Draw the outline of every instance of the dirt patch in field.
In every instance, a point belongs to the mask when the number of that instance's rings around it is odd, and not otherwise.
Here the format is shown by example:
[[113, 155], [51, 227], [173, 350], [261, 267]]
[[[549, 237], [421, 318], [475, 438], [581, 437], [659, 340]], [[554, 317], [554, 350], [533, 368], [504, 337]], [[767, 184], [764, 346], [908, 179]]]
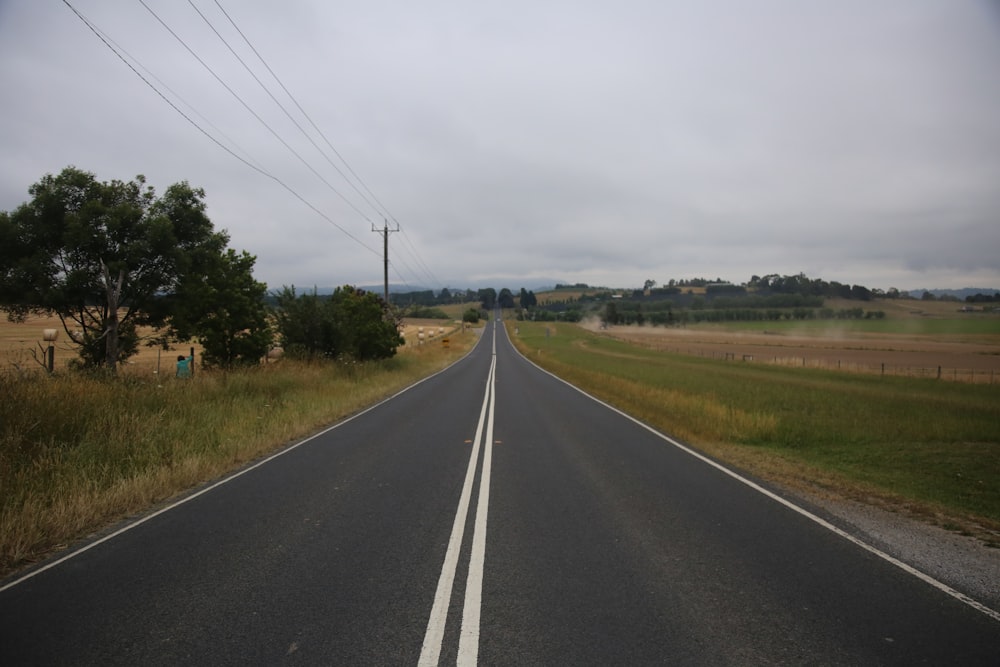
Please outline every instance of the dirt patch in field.
[[653, 349], [683, 354], [740, 361], [915, 376], [926, 376], [965, 381], [986, 382], [1000, 382], [1000, 345], [981, 342], [943, 341], [937, 338], [906, 335], [864, 334], [809, 336], [780, 333], [748, 333], [692, 328], [662, 328], [613, 326], [603, 331], [605, 335]]

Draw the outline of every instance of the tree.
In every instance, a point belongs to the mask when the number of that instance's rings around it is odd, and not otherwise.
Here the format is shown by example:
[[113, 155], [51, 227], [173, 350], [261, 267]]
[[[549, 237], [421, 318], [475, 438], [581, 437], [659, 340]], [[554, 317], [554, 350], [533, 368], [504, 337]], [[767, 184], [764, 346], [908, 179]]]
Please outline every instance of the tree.
[[613, 325], [617, 324], [621, 321], [621, 317], [618, 311], [616, 304], [613, 302], [608, 302], [605, 307], [603, 322], [606, 325]]
[[515, 307], [513, 294], [509, 288], [502, 288], [497, 298], [497, 303], [500, 308], [513, 308]]
[[537, 306], [537, 298], [533, 291], [529, 291], [522, 287], [520, 291], [519, 300], [520, 306], [525, 309], [530, 309]]
[[6, 250], [0, 254], [0, 303], [7, 307], [9, 319], [20, 322], [29, 314], [57, 314], [69, 339], [79, 345], [83, 363], [115, 370], [118, 363], [137, 351], [139, 326], [162, 326], [170, 314], [165, 296], [174, 293], [180, 283], [198, 270], [200, 258], [221, 254], [229, 239], [224, 232], [215, 232], [205, 212], [204, 192], [183, 182], [170, 186], [160, 199], [141, 175], [130, 181], [98, 182], [94, 175], [69, 166], [56, 176], [49, 174], [28, 189], [32, 199], [0, 218], [0, 236]]
[[321, 299], [316, 293], [296, 295], [294, 288], [285, 287], [277, 296], [278, 305], [277, 324], [283, 346], [288, 354], [302, 356], [345, 357], [363, 361], [387, 358], [394, 355], [398, 346], [404, 342], [398, 331], [398, 324], [386, 303], [376, 294], [346, 285], [338, 288], [328, 299]]
[[336, 289], [330, 300], [331, 307], [339, 334], [341, 348], [337, 356], [347, 356], [360, 361], [376, 360], [395, 356], [398, 347], [405, 342], [399, 332], [399, 324], [393, 317], [389, 306], [377, 294], [346, 285]]
[[256, 258], [245, 251], [239, 254], [229, 248], [226, 253], [205, 258], [209, 262], [196, 273], [189, 273], [186, 280], [181, 282], [175, 294], [166, 298], [172, 301], [170, 324], [171, 338], [183, 340], [197, 336], [203, 347], [203, 364], [228, 368], [235, 366], [255, 365], [265, 356], [273, 341], [273, 336], [264, 299], [267, 287], [253, 278], [252, 271]]
[[485, 288], [478, 291], [478, 297], [483, 308], [488, 311], [492, 310], [496, 304], [497, 296], [496, 290], [493, 288]]
[[277, 304], [276, 319], [281, 345], [289, 356], [305, 356], [322, 355], [325, 350], [333, 348], [335, 344], [332, 340], [332, 324], [326, 322], [323, 305], [316, 291], [300, 295], [296, 293], [295, 287], [284, 286], [281, 292], [275, 295]]

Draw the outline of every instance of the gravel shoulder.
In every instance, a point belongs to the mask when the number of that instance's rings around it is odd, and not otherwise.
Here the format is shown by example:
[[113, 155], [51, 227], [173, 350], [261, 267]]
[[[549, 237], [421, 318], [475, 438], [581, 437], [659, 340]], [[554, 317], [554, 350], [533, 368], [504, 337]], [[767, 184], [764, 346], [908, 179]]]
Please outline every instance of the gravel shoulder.
[[980, 539], [955, 532], [885, 509], [853, 500], [810, 497], [809, 501], [833, 516], [840, 527], [861, 540], [1000, 613], [1000, 548], [989, 547]]

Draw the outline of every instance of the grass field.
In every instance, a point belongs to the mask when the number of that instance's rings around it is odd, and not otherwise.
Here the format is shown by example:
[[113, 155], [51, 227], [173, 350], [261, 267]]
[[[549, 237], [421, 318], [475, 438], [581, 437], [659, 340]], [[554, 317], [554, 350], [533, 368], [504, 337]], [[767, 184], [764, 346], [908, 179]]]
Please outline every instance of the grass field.
[[978, 385], [893, 377], [882, 377], [720, 360], [654, 350], [567, 324], [535, 324], [521, 322], [508, 324], [519, 348], [530, 359], [632, 415], [719, 458], [758, 475], [792, 487], [883, 503], [936, 519], [939, 523], [976, 533], [992, 542], [1000, 542], [1000, 397], [1000, 385]]
[[[663, 352], [669, 351], [697, 356], [737, 359], [757, 363], [818, 368], [884, 375], [939, 378], [945, 380], [1000, 385], [1000, 315], [980, 312], [960, 314], [955, 303], [930, 302], [931, 309], [914, 309], [911, 305], [923, 303], [908, 301], [909, 307], [900, 306], [898, 301], [880, 300], [871, 303], [873, 308], [884, 309], [885, 319], [835, 320], [786, 320], [759, 322], [703, 323], [681, 327], [661, 327], [613, 326], [602, 333]], [[849, 307], [852, 301], [834, 302], [829, 307], [836, 309]], [[596, 332], [598, 324], [593, 320], [588, 326]]]

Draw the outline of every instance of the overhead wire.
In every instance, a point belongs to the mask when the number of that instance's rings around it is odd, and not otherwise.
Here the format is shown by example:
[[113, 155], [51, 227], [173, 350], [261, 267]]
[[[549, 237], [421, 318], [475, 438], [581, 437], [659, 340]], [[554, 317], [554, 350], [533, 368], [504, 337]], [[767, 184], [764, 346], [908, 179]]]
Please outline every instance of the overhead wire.
[[[225, 46], [233, 56], [243, 67], [299, 131], [323, 157], [365, 201], [370, 207], [381, 214], [381, 212], [330, 158], [262, 81], [216, 28], [205, 14], [194, 4], [193, 0], [188, 0], [189, 4]], [[358, 211], [366, 220], [370, 221], [364, 214]]]
[[273, 175], [236, 153], [217, 139], [200, 126], [158, 89], [116, 48], [99, 28], [83, 15], [67, 0], [62, 0], [90, 30], [128, 67], [149, 87], [155, 92], [169, 105], [210, 140], [242, 163], [266, 177], [277, 180]]
[[[107, 34], [86, 18], [81, 16], [85, 23], [106, 43], [111, 46], [113, 51], [129, 66], [133, 64], [140, 69], [187, 108], [192, 114], [197, 116], [237, 150], [242, 152], [247, 161], [251, 162], [261, 173], [265, 171], [258, 161], [246, 150], [188, 102], [184, 98], [138, 60]], [[154, 91], [159, 92], [154, 86]]]
[[[380, 215], [398, 223], [385, 206], [371, 190], [364, 181], [354, 170], [314, 121], [274, 71], [218, 0], [214, 0], [215, 4], [274, 79], [303, 116], [350, 173], [372, 198], [378, 203], [378, 207], [372, 206], [375, 210], [380, 210]], [[344, 176], [345, 180], [351, 181]]]
[[[307, 112], [239, 26], [218, 0], [214, 0], [215, 4], [253, 53], [311, 126], [354, 178], [379, 206], [376, 207], [332, 161], [321, 149], [320, 152], [327, 160], [368, 204], [388, 220], [392, 220], [402, 232], [405, 239], [414, 258], [425, 274], [433, 283], [440, 285], [441, 283], [427, 266], [406, 234], [399, 222], [343, 156], [334, 146], [330, 140]], [[291, 118], [284, 106], [279, 103], [271, 93], [267, 91], [270, 96], [286, 114]], [[258, 77], [253, 75], [255, 80], [267, 90]], [[223, 39], [227, 47], [236, 55], [231, 46]], [[237, 56], [243, 66], [249, 70], [245, 62]], [[222, 39], [217, 30], [213, 27], [213, 31]], [[305, 134], [299, 123], [295, 124]], [[199, 15], [208, 22], [199, 10]], [[194, 1], [188, 0], [192, 5]]]
[[[344, 166], [371, 197], [371, 200], [358, 187], [330, 158], [249, 66], [216, 28], [208, 17], [194, 4], [193, 0], [187, 0], [191, 6], [236, 59], [286, 116], [322, 156], [367, 204], [374, 210], [385, 216], [393, 218], [397, 225], [397, 230], [402, 228], [385, 206], [340, 153], [309, 115], [277, 74], [218, 0], [215, 0], [215, 4], [250, 49], [256, 56], [300, 112], [338, 158]], [[423, 261], [408, 235], [405, 239], [415, 260], [426, 276], [430, 278], [432, 283], [440, 283]], [[171, 30], [170, 32], [194, 55], [192, 50]], [[399, 258], [408, 271], [417, 274], [406, 262]], [[367, 217], [352, 205], [367, 221]], [[300, 160], [305, 160], [296, 153]], [[400, 280], [406, 281], [399, 274]], [[378, 206], [372, 203], [373, 198]], [[338, 192], [340, 196], [346, 200], [344, 196]]]
[[[230, 155], [255, 171], [275, 182], [320, 216], [358, 244], [377, 256], [382, 255], [339, 224], [282, 180], [264, 168], [246, 151], [159, 79], [136, 58], [122, 49], [68, 1], [64, 0], [64, 4], [121, 60], [149, 87], [172, 108], [200, 132]], [[388, 220], [392, 219], [405, 242], [407, 254], [411, 255], [419, 270], [415, 270], [397, 251], [396, 260], [413, 276], [422, 273], [440, 287], [440, 282], [425, 263], [411, 240], [388, 209], [333, 145], [281, 80], [218, 0], [215, 4], [300, 112], [357, 182], [367, 192], [368, 196], [339, 168], [245, 62], [205, 15], [192, 1], [187, 1], [226, 47], [310, 143], [365, 202], [370, 207]], [[261, 124], [320, 180], [366, 221], [371, 222], [367, 215], [330, 183], [256, 112], [158, 15], [143, 0], [139, 0], [140, 4]], [[135, 67], [144, 71], [246, 156], [241, 156], [197, 123]], [[394, 263], [390, 262], [394, 273], [403, 284], [410, 286]]]
[[[367, 221], [371, 221], [357, 206], [331, 184], [307, 161], [265, 121], [200, 57], [195, 53], [193, 49], [154, 12], [143, 0], [138, 1], [222, 86], [281, 143], [332, 191]], [[379, 256], [379, 252], [358, 239], [337, 224], [339, 229], [365, 248]]]
[[428, 277], [429, 277], [432, 283], [438, 286], [443, 286], [442, 284], [423, 260], [406, 231], [400, 226], [401, 235], [404, 241], [423, 272]]
[[[64, 4], [86, 25], [97, 38], [137, 76], [165, 102], [203, 135], [227, 153], [251, 169], [276, 183], [305, 205], [354, 241], [377, 256], [382, 256], [378, 252], [357, 238], [281, 179], [260, 166], [238, 154], [202, 127], [180, 108], [137, 69], [137, 66], [149, 72], [133, 55], [126, 58], [96, 25], [67, 0], [63, 0]], [[134, 66], [130, 59], [136, 63]]]
[[[378, 204], [377, 207], [330, 158], [242, 58], [209, 19], [192, 0], [188, 0], [189, 4], [232, 55], [327, 162], [374, 211], [386, 216], [392, 215], [341, 154], [336, 149], [288, 89], [224, 7], [216, 0], [216, 5], [251, 50], [261, 62], [281, 88], [352, 175]], [[233, 94], [232, 89], [222, 81], [220, 77], [172, 30], [141, 0], [140, 2], [177, 40]], [[407, 237], [415, 259], [432, 281], [438, 282], [421, 258]], [[418, 274], [400, 257], [399, 262], [411, 273]], [[348, 202], [363, 218], [370, 222], [369, 218], [354, 205]], [[247, 109], [263, 123], [258, 114], [254, 113], [242, 99], [237, 96]], [[395, 267], [395, 272], [404, 284], [409, 285]], [[292, 151], [301, 161], [306, 162], [298, 153]], [[343, 194], [335, 190], [339, 196], [347, 201]], [[318, 174], [312, 166], [307, 164], [313, 172]], [[332, 188], [328, 182], [320, 177], [322, 181]], [[273, 129], [265, 123], [266, 127], [274, 133]], [[289, 145], [282, 140], [282, 144]]]

